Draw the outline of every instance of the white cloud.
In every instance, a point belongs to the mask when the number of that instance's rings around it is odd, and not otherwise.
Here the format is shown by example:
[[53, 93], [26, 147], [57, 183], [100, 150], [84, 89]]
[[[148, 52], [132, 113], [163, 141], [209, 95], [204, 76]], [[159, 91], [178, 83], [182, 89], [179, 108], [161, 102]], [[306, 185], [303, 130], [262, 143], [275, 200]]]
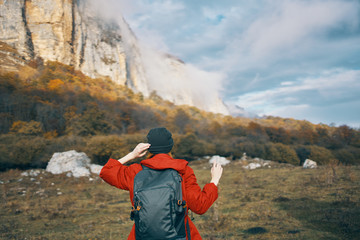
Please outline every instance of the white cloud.
[[[290, 117], [299, 118], [303, 112], [311, 111], [311, 109], [324, 107], [329, 109], [329, 106], [336, 105], [340, 103], [359, 101], [360, 83], [360, 70], [333, 69], [328, 71], [323, 72], [320, 76], [314, 77], [310, 77], [299, 79], [291, 84], [282, 84], [278, 87], [261, 91], [248, 93], [238, 97], [237, 104], [249, 111], [264, 115], [275, 115], [285, 117]], [[310, 117], [303, 114], [303, 118]], [[356, 110], [360, 112], [360, 106]], [[349, 108], [348, 111], [355, 111]], [[333, 114], [336, 115], [335, 111]]]
[[284, 86], [289, 86], [294, 84], [294, 82], [290, 81], [284, 81], [286, 82], [281, 82], [281, 85]]
[[273, 64], [279, 60], [296, 58], [300, 55], [306, 54], [312, 51], [317, 51], [316, 46], [326, 42], [326, 35], [332, 30], [340, 29], [346, 27], [352, 29], [357, 29], [359, 22], [358, 18], [359, 14], [359, 4], [355, 8], [353, 2], [345, 1], [279, 1], [267, 1], [267, 8], [262, 10], [260, 13], [244, 30], [241, 27], [238, 37], [234, 39], [226, 48], [225, 56], [228, 60], [224, 61], [234, 66], [240, 66], [241, 71], [259, 66]]

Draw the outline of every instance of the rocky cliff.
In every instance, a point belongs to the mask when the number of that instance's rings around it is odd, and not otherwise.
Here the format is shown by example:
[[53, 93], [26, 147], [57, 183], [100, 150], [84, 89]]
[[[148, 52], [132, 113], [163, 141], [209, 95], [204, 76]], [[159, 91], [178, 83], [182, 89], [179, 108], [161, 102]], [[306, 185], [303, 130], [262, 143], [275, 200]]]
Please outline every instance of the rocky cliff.
[[156, 91], [158, 95], [177, 104], [185, 104], [195, 106], [205, 110], [220, 113], [228, 114], [228, 110], [218, 96], [218, 92], [206, 87], [206, 80], [210, 74], [186, 64], [176, 58], [150, 50], [140, 44], [123, 18], [119, 18], [115, 21], [105, 20], [90, 6], [90, 2], [86, 0], [0, 0], [0, 41], [14, 49], [21, 58], [28, 61], [39, 57], [45, 60], [59, 61], [65, 64], [72, 65], [77, 69], [92, 77], [108, 76], [116, 83], [126, 85], [137, 92], [142, 92], [144, 96], [149, 96], [152, 91]]

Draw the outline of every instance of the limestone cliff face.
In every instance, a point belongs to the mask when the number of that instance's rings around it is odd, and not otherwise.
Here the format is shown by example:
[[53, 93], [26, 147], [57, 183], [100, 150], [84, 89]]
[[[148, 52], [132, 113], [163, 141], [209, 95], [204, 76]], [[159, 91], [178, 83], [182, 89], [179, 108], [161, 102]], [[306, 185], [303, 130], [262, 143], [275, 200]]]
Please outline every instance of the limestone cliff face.
[[26, 0], [6, 1], [2, 0], [0, 3], [1, 25], [0, 40], [17, 49], [19, 53], [29, 60], [39, 56], [45, 60], [58, 61], [75, 67], [91, 77], [104, 76], [108, 76], [116, 82], [121, 84], [125, 84], [127, 76], [126, 65], [126, 58], [118, 26], [117, 28], [108, 23], [101, 21], [94, 16], [86, 8], [85, 1], [61, 0]]
[[90, 6], [88, 0], [0, 0], [0, 41], [14, 48], [24, 60], [30, 60], [40, 57], [45, 60], [59, 61], [65, 64], [72, 65], [77, 69], [92, 77], [108, 76], [116, 83], [128, 86], [137, 92], [142, 92], [144, 96], [149, 96], [154, 89], [160, 96], [177, 104], [186, 104], [196, 106], [204, 110], [227, 114], [227, 109], [220, 99], [217, 94], [211, 94], [205, 97], [200, 91], [194, 91], [190, 86], [184, 87], [182, 83], [195, 78], [190, 73], [187, 65], [178, 60], [163, 54], [152, 52], [141, 46], [123, 18], [119, 18], [116, 22], [102, 19]]
[[27, 63], [25, 59], [19, 54], [17, 50], [3, 42], [0, 41], [0, 71], [9, 72], [16, 72], [22, 67], [27, 65]]

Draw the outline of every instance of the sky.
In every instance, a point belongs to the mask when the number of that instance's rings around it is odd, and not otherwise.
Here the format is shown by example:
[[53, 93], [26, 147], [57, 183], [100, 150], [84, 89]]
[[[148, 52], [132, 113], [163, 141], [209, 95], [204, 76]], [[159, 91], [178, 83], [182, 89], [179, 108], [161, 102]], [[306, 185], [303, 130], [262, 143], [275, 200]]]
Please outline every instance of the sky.
[[139, 40], [154, 49], [171, 54], [200, 69], [222, 76], [218, 83], [220, 95], [226, 104], [240, 106], [250, 113], [259, 116], [277, 116], [287, 118], [303, 119], [316, 123], [332, 124], [338, 126], [345, 124], [355, 128], [360, 128], [360, 0], [199, 0], [105, 0], [103, 7], [113, 14], [121, 14], [125, 19]]

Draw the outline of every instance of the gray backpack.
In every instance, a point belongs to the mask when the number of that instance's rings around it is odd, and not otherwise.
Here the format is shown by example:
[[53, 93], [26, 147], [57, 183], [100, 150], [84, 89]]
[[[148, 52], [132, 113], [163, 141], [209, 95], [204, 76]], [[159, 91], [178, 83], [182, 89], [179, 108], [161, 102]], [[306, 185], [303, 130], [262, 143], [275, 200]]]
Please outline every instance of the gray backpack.
[[[131, 219], [135, 221], [135, 227], [136, 239], [158, 240], [163, 239], [186, 240], [186, 235], [184, 219], [187, 212], [186, 202], [182, 200], [182, 190], [181, 185], [182, 179], [178, 172], [172, 169], [156, 170], [143, 166], [143, 170], [138, 173], [134, 179], [134, 205], [131, 214]], [[190, 234], [188, 233], [188, 239], [190, 239]], [[188, 232], [189, 227], [187, 225]]]

